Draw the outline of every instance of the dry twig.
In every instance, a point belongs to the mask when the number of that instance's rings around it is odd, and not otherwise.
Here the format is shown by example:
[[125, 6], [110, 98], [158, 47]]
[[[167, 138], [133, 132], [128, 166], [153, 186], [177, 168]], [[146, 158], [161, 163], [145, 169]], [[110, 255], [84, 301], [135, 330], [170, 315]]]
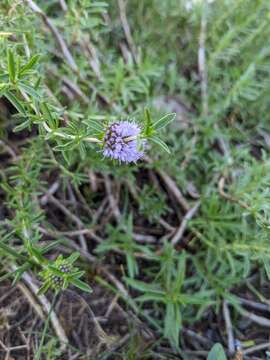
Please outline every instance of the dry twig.
[[233, 355], [235, 351], [235, 344], [232, 325], [231, 320], [229, 309], [227, 301], [224, 300], [223, 303], [223, 313], [226, 327], [227, 333], [227, 339], [229, 355]]
[[[170, 193], [174, 196], [175, 199], [184, 210], [187, 211], [191, 208], [190, 207], [187, 201], [183, 195], [173, 179], [164, 171], [159, 169], [155, 169], [156, 171], [162, 179]], [[153, 161], [150, 157], [146, 156], [144, 158], [147, 163], [151, 164], [154, 162]]]
[[45, 205], [47, 204], [49, 200], [49, 196], [54, 194], [59, 188], [60, 184], [59, 181], [55, 181], [49, 188], [47, 191], [47, 193], [42, 196], [40, 200], [40, 204], [44, 206]]
[[117, 0], [118, 2], [119, 12], [120, 18], [125, 35], [127, 42], [135, 62], [137, 65], [139, 62], [139, 61], [136, 47], [132, 37], [131, 31], [129, 25], [126, 14], [126, 5], [124, 0]]
[[270, 319], [264, 318], [266, 317], [259, 316], [250, 312], [247, 311], [243, 309], [238, 309], [242, 316], [243, 316], [247, 318], [261, 326], [265, 327], [270, 328]]
[[174, 235], [171, 241], [172, 244], [175, 245], [180, 241], [187, 227], [189, 219], [190, 220], [191, 220], [198, 210], [200, 205], [200, 204], [199, 200], [190, 210], [188, 210], [183, 219], [178, 229]]
[[185, 328], [183, 328], [182, 331], [185, 335], [191, 338], [193, 338], [203, 345], [209, 348], [212, 347], [213, 343], [212, 341], [206, 338], [192, 330]]
[[263, 350], [268, 348], [269, 350], [270, 348], [270, 342], [266, 342], [268, 343], [265, 343], [257, 345], [254, 346], [242, 351], [243, 355], [245, 355], [253, 353], [257, 351]]
[[236, 298], [239, 300], [241, 304], [246, 305], [248, 307], [250, 307], [260, 311], [265, 311], [269, 313], [270, 313], [270, 304], [259, 303], [252, 300], [245, 299], [240, 297]]
[[229, 194], [224, 191], [225, 179], [223, 176], [219, 181], [218, 186], [219, 192], [221, 196], [230, 201], [236, 203], [242, 207], [243, 208], [247, 210], [251, 211], [251, 208], [244, 202], [236, 198]]
[[76, 83], [75, 83], [65, 76], [63, 76], [62, 79], [63, 82], [67, 87], [74, 95], [80, 99], [81, 99], [84, 104], [88, 104], [89, 101], [87, 97], [82, 91]]

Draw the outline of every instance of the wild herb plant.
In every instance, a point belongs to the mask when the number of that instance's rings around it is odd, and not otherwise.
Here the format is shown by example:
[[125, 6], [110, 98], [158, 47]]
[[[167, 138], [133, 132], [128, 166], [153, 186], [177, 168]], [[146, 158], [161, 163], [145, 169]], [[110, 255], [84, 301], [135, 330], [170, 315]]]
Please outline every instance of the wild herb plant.
[[[168, 125], [174, 118], [176, 114], [167, 114], [156, 121], [152, 120], [149, 110], [145, 109], [145, 121], [142, 129], [133, 121], [123, 120], [110, 122], [110, 119], [99, 115], [93, 116], [79, 124], [71, 120], [68, 126], [61, 126], [61, 122], [64, 122], [64, 109], [58, 108], [42, 99], [42, 92], [40, 78], [38, 84], [33, 84], [30, 79], [38, 75], [35, 69], [39, 57], [35, 55], [22, 65], [22, 55], [15, 56], [14, 52], [8, 46], [7, 51], [6, 67], [1, 75], [2, 79], [7, 81], [1, 84], [1, 94], [4, 98], [8, 99], [17, 111], [16, 117], [22, 122], [14, 128], [15, 133], [26, 129], [30, 130], [36, 124], [39, 130], [41, 141], [56, 144], [51, 151], [59, 151], [69, 166], [69, 152], [76, 150], [82, 158], [92, 151], [100, 152], [103, 156], [119, 162], [135, 163], [143, 156], [147, 141], [156, 143], [169, 153], [169, 148], [157, 135], [157, 131]], [[61, 256], [51, 263], [43, 256], [47, 249], [40, 249], [35, 244], [40, 238], [38, 228], [33, 236], [30, 230], [35, 222], [39, 222], [39, 208], [36, 212], [32, 208], [31, 199], [33, 192], [29, 193], [28, 185], [37, 186], [33, 181], [40, 173], [40, 163], [42, 156], [33, 158], [32, 148], [28, 162], [19, 163], [18, 169], [10, 168], [16, 174], [10, 176], [11, 185], [5, 184], [4, 189], [13, 199], [14, 203], [10, 201], [15, 209], [20, 222], [18, 226], [17, 233], [24, 243], [24, 248], [28, 254], [30, 264], [39, 266], [42, 270], [40, 274], [44, 282], [40, 290], [42, 292], [47, 291], [49, 287], [56, 289], [65, 289], [70, 283], [86, 291], [92, 291], [89, 287], [79, 279], [84, 273], [77, 268], [73, 268], [72, 264], [77, 260], [79, 253], [75, 253], [65, 259]], [[16, 272], [16, 280], [19, 280], [26, 267], [25, 262]], [[2, 249], [10, 255], [14, 255], [12, 250], [5, 244]], [[35, 217], [28, 218], [29, 213], [33, 213]], [[12, 184], [17, 189], [14, 195]], [[92, 144], [96, 145], [97, 149], [92, 149]], [[50, 243], [49, 250], [54, 245]], [[27, 212], [25, 217], [21, 213]]]
[[[0, 14], [0, 57], [1, 201], [1, 253], [3, 282], [13, 278], [13, 285], [22, 283], [27, 273], [39, 281], [39, 296], [50, 296], [52, 290], [58, 294], [69, 288], [91, 292], [89, 299], [100, 298], [99, 287], [116, 297], [112, 302], [105, 297], [104, 313], [110, 313], [115, 301], [123, 313], [129, 312], [124, 319], [136, 334], [124, 342], [124, 350], [117, 351], [124, 358], [174, 358], [180, 354], [185, 359], [199, 354], [189, 352], [189, 345], [195, 352], [201, 340], [208, 351], [214, 343], [223, 341], [228, 332], [228, 324], [222, 325], [228, 306], [234, 325], [234, 336], [245, 342], [249, 330], [238, 329], [238, 320], [246, 314], [243, 298], [266, 300], [270, 270], [269, 233], [269, 76], [269, 0], [188, 1], [184, 0], [111, 1], [79, 0], [18, 1], [2, 0]], [[58, 342], [44, 335], [40, 337], [39, 356], [50, 347], [57, 347]], [[99, 346], [94, 358], [110, 355], [114, 348], [99, 327], [101, 342], [106, 339], [108, 347], [104, 353]], [[224, 357], [221, 345], [216, 345], [207, 358]], [[194, 336], [188, 330], [198, 328], [204, 339]], [[257, 324], [268, 324], [264, 317], [252, 317]], [[146, 342], [139, 330], [142, 326], [150, 334]], [[51, 358], [56, 358], [61, 350], [53, 348]], [[228, 339], [227, 351], [236, 351]]]

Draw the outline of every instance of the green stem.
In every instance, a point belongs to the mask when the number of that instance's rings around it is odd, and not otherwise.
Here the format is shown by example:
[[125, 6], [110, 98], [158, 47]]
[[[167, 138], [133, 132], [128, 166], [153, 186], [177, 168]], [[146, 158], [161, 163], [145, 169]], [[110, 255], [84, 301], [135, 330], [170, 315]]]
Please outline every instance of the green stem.
[[[71, 140], [76, 140], [77, 138], [78, 137], [74, 135], [61, 133], [62, 132], [52, 130], [46, 123], [47, 122], [43, 122], [43, 126], [45, 130], [49, 133], [51, 133], [56, 136], [66, 139]], [[93, 137], [86, 137], [81, 139], [84, 141], [95, 143], [101, 143], [101, 140], [98, 139]]]

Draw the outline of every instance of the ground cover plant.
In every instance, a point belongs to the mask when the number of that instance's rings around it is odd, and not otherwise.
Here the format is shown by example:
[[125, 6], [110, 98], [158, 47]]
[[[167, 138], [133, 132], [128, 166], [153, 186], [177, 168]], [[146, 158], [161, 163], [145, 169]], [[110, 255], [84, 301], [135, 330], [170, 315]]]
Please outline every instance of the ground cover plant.
[[142, 0], [45, 0], [2, 0], [0, 8], [0, 180], [0, 252], [1, 262], [0, 285], [0, 359], [218, 359], [270, 359], [269, 329], [270, 257], [269, 239], [270, 131], [269, 119], [270, 62], [270, 4], [268, 0]]

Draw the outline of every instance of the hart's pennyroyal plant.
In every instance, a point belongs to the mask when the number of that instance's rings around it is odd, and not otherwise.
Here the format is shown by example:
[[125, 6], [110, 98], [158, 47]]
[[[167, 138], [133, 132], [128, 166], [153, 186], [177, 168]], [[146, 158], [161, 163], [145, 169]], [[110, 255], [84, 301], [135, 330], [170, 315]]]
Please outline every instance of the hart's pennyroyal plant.
[[141, 129], [136, 123], [127, 121], [120, 122], [116, 122], [109, 126], [105, 133], [104, 140], [103, 152], [104, 156], [124, 162], [128, 163], [135, 162], [142, 158], [144, 153], [145, 141], [139, 141], [140, 139]]
[[[144, 125], [140, 126], [136, 122], [127, 120], [117, 121], [105, 126], [100, 122], [93, 119], [84, 122], [88, 127], [86, 137], [82, 134], [81, 136], [75, 135], [65, 132], [65, 128], [52, 129], [47, 123], [48, 118], [42, 122], [44, 128], [48, 134], [46, 139], [59, 138], [72, 144], [73, 142], [77, 144], [81, 141], [96, 144], [99, 148], [101, 147], [104, 157], [109, 158], [113, 160], [117, 160], [122, 163], [135, 163], [143, 157], [147, 144], [152, 142], [158, 145], [164, 150], [170, 153], [168, 146], [162, 141], [158, 135], [158, 132], [172, 122], [175, 117], [175, 113], [171, 113], [164, 116], [156, 121], [153, 121], [148, 110], [145, 111]], [[49, 113], [49, 108], [46, 106], [46, 112]]]

